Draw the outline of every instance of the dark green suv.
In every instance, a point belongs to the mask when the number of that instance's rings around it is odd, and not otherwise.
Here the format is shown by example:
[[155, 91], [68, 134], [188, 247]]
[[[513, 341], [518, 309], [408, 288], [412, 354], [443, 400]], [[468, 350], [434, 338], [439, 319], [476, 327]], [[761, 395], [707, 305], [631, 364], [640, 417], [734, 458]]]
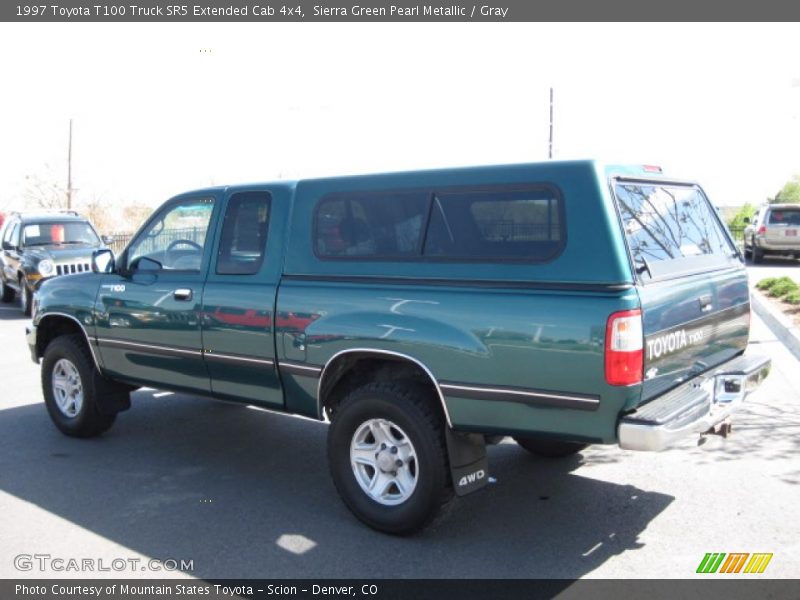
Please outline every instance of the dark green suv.
[[90, 270], [91, 256], [94, 251], [106, 247], [104, 242], [89, 221], [76, 212], [61, 211], [44, 213], [15, 213], [7, 217], [1, 234], [2, 246], [0, 253], [0, 293], [3, 302], [11, 303], [18, 294], [24, 314], [30, 317], [33, 293], [43, 281], [56, 276], [86, 272]]

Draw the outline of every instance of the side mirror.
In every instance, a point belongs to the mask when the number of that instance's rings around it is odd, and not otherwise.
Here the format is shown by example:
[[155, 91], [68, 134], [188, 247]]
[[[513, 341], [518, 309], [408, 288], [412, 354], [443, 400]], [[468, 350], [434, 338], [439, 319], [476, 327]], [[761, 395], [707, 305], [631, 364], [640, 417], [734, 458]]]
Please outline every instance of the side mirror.
[[743, 222], [746, 224], [750, 224], [751, 220], [749, 217], [744, 217]]
[[148, 257], [144, 256], [136, 259], [135, 269], [139, 271], [159, 271], [163, 269], [162, 263]]
[[16, 246], [10, 242], [3, 242], [2, 245], [3, 250], [12, 251], [16, 251], [18, 250], [17, 246]]
[[114, 236], [104, 235], [100, 237], [102, 241], [105, 245], [111, 245], [114, 241]]
[[113, 273], [115, 270], [115, 260], [113, 252], [108, 248], [93, 251], [91, 263], [93, 272], [98, 273]]

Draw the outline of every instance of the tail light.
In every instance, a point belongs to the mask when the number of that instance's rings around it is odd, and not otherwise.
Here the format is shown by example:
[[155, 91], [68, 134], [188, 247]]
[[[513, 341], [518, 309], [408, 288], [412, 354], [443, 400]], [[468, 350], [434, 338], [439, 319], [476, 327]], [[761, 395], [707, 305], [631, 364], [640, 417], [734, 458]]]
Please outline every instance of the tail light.
[[605, 377], [608, 384], [618, 386], [625, 386], [641, 383], [643, 379], [643, 332], [641, 311], [637, 309], [613, 313], [608, 319], [606, 328], [605, 351]]
[[765, 235], [766, 233], [766, 227], [765, 225], [761, 225], [758, 229], [757, 231], [757, 235]]

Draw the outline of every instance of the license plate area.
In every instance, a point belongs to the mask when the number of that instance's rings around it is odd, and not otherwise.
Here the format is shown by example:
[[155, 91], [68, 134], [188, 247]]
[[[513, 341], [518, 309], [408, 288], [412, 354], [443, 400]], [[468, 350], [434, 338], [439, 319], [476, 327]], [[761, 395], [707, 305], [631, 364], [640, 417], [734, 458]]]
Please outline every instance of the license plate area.
[[788, 237], [797, 237], [797, 230], [795, 229], [787, 229], [785, 232], [785, 236]]

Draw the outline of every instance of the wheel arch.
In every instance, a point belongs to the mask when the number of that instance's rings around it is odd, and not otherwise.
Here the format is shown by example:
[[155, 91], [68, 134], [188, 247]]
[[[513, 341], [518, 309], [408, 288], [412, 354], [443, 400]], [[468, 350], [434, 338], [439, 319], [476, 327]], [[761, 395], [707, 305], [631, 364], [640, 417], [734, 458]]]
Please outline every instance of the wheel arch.
[[317, 406], [319, 417], [324, 418], [326, 412], [334, 409], [345, 392], [370, 378], [360, 377], [358, 373], [359, 367], [379, 365], [389, 371], [395, 366], [407, 373], [413, 373], [420, 382], [429, 386], [439, 400], [439, 407], [448, 427], [452, 430], [452, 423], [443, 394], [433, 373], [422, 361], [404, 353], [381, 349], [369, 348], [352, 348], [335, 353], [323, 366], [317, 386]]
[[53, 340], [62, 335], [79, 334], [88, 348], [98, 372], [102, 372], [102, 368], [88, 334], [84, 326], [75, 316], [63, 313], [48, 313], [39, 318], [36, 328], [36, 347], [37, 359], [43, 356], [48, 344]]

